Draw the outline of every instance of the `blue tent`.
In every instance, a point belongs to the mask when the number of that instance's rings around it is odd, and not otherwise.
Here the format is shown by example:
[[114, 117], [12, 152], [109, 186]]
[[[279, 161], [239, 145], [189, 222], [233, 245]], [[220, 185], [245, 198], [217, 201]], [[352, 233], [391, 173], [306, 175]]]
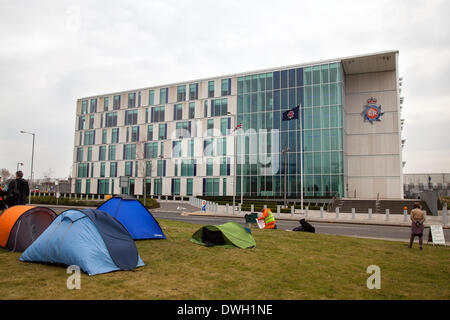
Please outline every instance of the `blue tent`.
[[130, 196], [121, 195], [113, 197], [97, 208], [99, 210], [105, 211], [118, 220], [128, 231], [134, 240], [147, 239], [167, 239], [158, 223], [149, 211], [145, 208], [141, 202]]
[[98, 210], [88, 209], [77, 210], [71, 209], [60, 214], [53, 222], [24, 252], [20, 258], [20, 261], [56, 263], [66, 265], [76, 265], [90, 275], [105, 273], [120, 270], [129, 270], [145, 265], [139, 255], [134, 242], [127, 230], [116, 220], [106, 213]]

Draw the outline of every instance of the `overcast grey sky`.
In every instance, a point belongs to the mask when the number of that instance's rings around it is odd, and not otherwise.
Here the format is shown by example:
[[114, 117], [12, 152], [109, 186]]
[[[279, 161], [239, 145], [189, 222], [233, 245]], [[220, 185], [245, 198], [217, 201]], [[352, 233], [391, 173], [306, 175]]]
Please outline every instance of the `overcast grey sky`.
[[36, 133], [34, 172], [38, 178], [48, 174], [54, 177], [67, 177], [71, 172], [74, 142], [76, 98], [247, 71], [390, 50], [399, 50], [399, 69], [404, 81], [402, 94], [405, 98], [403, 136], [406, 140], [403, 156], [407, 162], [404, 172], [450, 172], [450, 67], [450, 1], [415, 0], [377, 1], [291, 1], [241, 0], [217, 1], [213, 0], [49, 1], [0, 0], [0, 98], [1, 112], [0, 135], [0, 167], [15, 171], [18, 162], [23, 162], [25, 175], [30, 176], [32, 136], [18, 133], [22, 130]]

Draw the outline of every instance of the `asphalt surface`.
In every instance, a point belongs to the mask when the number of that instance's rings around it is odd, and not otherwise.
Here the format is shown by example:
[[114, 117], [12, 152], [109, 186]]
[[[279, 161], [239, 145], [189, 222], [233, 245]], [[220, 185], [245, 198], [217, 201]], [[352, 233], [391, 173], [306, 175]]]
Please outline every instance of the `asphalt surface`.
[[[315, 227], [316, 233], [356, 237], [377, 239], [401, 241], [409, 242], [410, 228], [406, 227], [368, 225], [331, 223], [322, 223], [312, 222], [311, 224]], [[167, 219], [192, 223], [205, 225], [206, 224], [221, 224], [229, 221], [233, 221], [239, 223], [244, 226], [246, 226], [244, 218], [238, 217], [197, 216], [193, 215], [182, 216], [181, 214], [171, 212], [153, 211], [152, 213], [155, 218], [160, 219]], [[281, 230], [291, 230], [300, 225], [298, 221], [277, 220], [277, 227]], [[446, 240], [450, 239], [450, 230], [445, 228], [444, 232]], [[424, 244], [428, 238], [428, 230], [425, 228], [424, 239]]]

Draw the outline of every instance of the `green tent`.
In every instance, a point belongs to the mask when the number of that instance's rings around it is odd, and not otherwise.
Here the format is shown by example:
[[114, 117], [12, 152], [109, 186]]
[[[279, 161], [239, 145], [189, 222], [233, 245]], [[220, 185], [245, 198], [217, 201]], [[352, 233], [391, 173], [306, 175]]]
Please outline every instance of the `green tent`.
[[221, 225], [210, 225], [204, 226], [195, 232], [190, 239], [193, 243], [206, 246], [216, 246], [228, 248], [251, 248], [256, 246], [256, 244], [250, 230], [243, 227], [239, 224], [234, 222], [228, 222]]

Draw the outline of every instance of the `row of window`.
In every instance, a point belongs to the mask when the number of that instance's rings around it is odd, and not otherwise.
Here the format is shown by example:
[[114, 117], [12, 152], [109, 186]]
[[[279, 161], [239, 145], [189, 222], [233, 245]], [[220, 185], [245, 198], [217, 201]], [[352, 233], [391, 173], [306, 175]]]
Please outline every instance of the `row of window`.
[[[173, 161], [174, 176], [197, 176], [197, 164], [195, 159], [181, 159]], [[124, 168], [124, 176], [137, 177], [143, 174], [148, 177], [155, 176], [152, 172], [152, 161], [146, 161], [143, 171], [139, 172], [139, 161], [126, 161]], [[230, 158], [224, 157], [220, 159], [219, 172], [214, 172], [213, 159], [207, 159], [206, 166], [206, 176], [229, 176], [231, 173], [231, 169]], [[100, 162], [100, 171], [99, 178], [108, 177], [118, 177], [118, 162], [104, 162]], [[95, 163], [79, 163], [77, 167], [77, 172], [76, 176], [79, 178], [85, 178], [94, 177], [94, 169]], [[166, 174], [167, 160], [156, 160], [157, 167], [156, 168], [156, 176], [164, 177]], [[106, 166], [109, 163], [109, 175], [107, 175]]]
[[[198, 100], [198, 91], [199, 83], [194, 83], [189, 85], [188, 97], [186, 91], [186, 85], [181, 85], [177, 86], [177, 102], [181, 102], [186, 101], [187, 96], [189, 101]], [[83, 100], [82, 99], [81, 114], [96, 113], [97, 109], [98, 98], [89, 99]], [[128, 108], [133, 108], [142, 106], [142, 92], [134, 92], [128, 94], [128, 99], [127, 104]], [[227, 96], [231, 95], [231, 78], [222, 79], [221, 84], [221, 96]], [[159, 104], [168, 104], [169, 88], [160, 88], [160, 95]], [[121, 95], [114, 95], [113, 97], [112, 110], [116, 110], [120, 109]], [[214, 97], [215, 95], [214, 81], [208, 81], [208, 98]], [[148, 105], [151, 106], [155, 105], [155, 91], [150, 88], [148, 98]], [[103, 104], [103, 111], [109, 111], [110, 109], [109, 97], [104, 97]]]
[[340, 63], [333, 63], [309, 67], [292, 69], [266, 73], [257, 74], [239, 77], [237, 83], [237, 92], [238, 94], [290, 88], [300, 87], [317, 84], [341, 82], [341, 67]]
[[[204, 110], [205, 117], [209, 117], [226, 116], [228, 113], [228, 102], [226, 98], [220, 99], [211, 100], [210, 108], [208, 114], [208, 100], [206, 100], [204, 105], [205, 111]], [[157, 107], [147, 108], [145, 112], [145, 123], [151, 122], [152, 123], [166, 121], [165, 116], [165, 106], [155, 106]], [[100, 115], [100, 128], [106, 127], [106, 128], [118, 126], [118, 111], [111, 111]], [[80, 115], [78, 118], [78, 130], [84, 130], [88, 128], [90, 129], [94, 128], [94, 115]], [[123, 126], [132, 125], [136, 125], [138, 122], [138, 110], [127, 110], [126, 109]], [[183, 104], [174, 104], [173, 109], [173, 120], [175, 121], [183, 119]], [[195, 103], [191, 102], [188, 106], [188, 119], [195, 119]]]
[[[220, 132], [216, 132], [214, 123], [215, 119], [208, 119], [207, 121], [206, 136], [213, 136], [219, 134], [223, 136], [230, 134], [231, 126], [231, 118], [228, 117], [220, 119]], [[191, 121], [181, 121], [175, 123], [175, 135], [170, 138], [180, 139], [189, 138], [197, 135], [197, 126], [194, 126], [194, 133], [192, 129]], [[92, 130], [87, 130], [79, 133], [79, 145], [91, 145], [96, 143], [96, 129]], [[130, 127], [121, 128], [126, 130], [126, 138], [124, 142], [140, 142], [140, 126], [128, 126]], [[158, 123], [157, 140], [167, 140], [167, 123]], [[119, 128], [111, 128], [111, 134], [110, 143], [119, 143]], [[154, 140], [154, 125], [152, 124], [147, 125], [147, 130], [146, 141], [150, 141]], [[108, 143], [108, 129], [102, 129], [101, 143], [104, 144]]]

